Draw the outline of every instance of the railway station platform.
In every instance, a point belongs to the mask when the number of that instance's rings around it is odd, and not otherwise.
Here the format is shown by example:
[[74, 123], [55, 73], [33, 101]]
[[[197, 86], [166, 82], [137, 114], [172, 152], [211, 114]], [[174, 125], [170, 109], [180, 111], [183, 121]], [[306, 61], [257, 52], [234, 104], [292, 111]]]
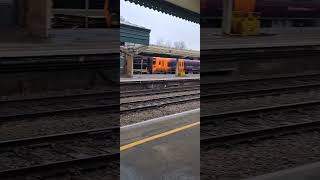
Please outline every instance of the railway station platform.
[[318, 70], [320, 66], [318, 59], [320, 52], [320, 35], [319, 37], [320, 28], [289, 28], [277, 29], [273, 28], [267, 29], [268, 28], [262, 29], [262, 34], [259, 36], [250, 36], [246, 37], [236, 36], [223, 36], [220, 29], [203, 28], [201, 31], [201, 55], [202, 63], [201, 70], [202, 76], [215, 77], [257, 76], [284, 75], [299, 72], [302, 68], [307, 72], [312, 72]]
[[318, 162], [316, 163], [310, 164], [294, 168], [280, 171], [252, 178], [246, 179], [249, 180], [282, 180], [286, 179], [295, 180], [318, 180], [320, 177], [320, 162]]
[[121, 179], [126, 180], [173, 179], [186, 179], [195, 180], [200, 179], [200, 128], [199, 124], [200, 118], [200, 109], [194, 110], [151, 120], [140, 123], [122, 127], [121, 132]]
[[[12, 34], [5, 33], [1, 36], [8, 36], [11, 38], [4, 38], [0, 43], [0, 58], [9, 57], [17, 57], [40, 56], [63, 55], [79, 55], [83, 54], [87, 55], [96, 54], [108, 54], [119, 53], [119, 30], [113, 29], [51, 29], [49, 35], [49, 39], [37, 39], [30, 37], [20, 35], [21, 33], [16, 32], [12, 32]], [[18, 35], [15, 37], [16, 33]]]
[[187, 75], [184, 77], [177, 77], [176, 75], [170, 74], [138, 74], [140, 75], [135, 75], [131, 78], [120, 78], [120, 82], [128, 83], [129, 82], [137, 82], [154, 81], [162, 81], [179, 80], [195, 80], [199, 79], [200, 81], [200, 75], [198, 74], [191, 74]]
[[320, 28], [298, 28], [266, 29], [262, 29], [262, 36], [250, 36], [246, 37], [236, 36], [225, 36], [221, 34], [221, 30], [216, 28], [201, 28], [201, 49], [202, 51], [222, 49], [232, 49], [255, 48], [282, 47], [303, 46], [320, 46], [320, 35], [319, 37]]
[[[118, 70], [119, 54], [119, 30], [113, 29], [51, 29], [49, 33], [49, 38], [30, 37], [21, 32], [13, 31], [11, 37], [9, 33], [1, 34], [2, 30], [0, 32], [0, 72], [2, 76], [0, 83], [7, 85], [0, 89], [2, 96], [20, 96], [26, 94], [38, 96], [37, 94], [61, 91], [93, 89], [97, 89], [109, 86], [115, 87], [113, 82], [118, 82], [118, 76], [115, 72]], [[10, 36], [3, 39], [1, 39], [6, 36]]]

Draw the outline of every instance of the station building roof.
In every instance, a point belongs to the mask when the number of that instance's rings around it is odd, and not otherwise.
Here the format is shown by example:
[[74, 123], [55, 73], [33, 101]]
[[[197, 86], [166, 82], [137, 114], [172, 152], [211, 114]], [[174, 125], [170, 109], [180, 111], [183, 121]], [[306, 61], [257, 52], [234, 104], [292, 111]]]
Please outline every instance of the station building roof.
[[171, 15], [177, 17], [196, 23], [200, 23], [200, 1], [198, 0], [183, 0], [185, 1], [177, 0], [125, 0], [151, 9]]
[[145, 45], [149, 45], [150, 38], [150, 34], [151, 30], [146, 28], [129, 22], [123, 21], [121, 21], [120, 24], [120, 41], [122, 42], [140, 44]]

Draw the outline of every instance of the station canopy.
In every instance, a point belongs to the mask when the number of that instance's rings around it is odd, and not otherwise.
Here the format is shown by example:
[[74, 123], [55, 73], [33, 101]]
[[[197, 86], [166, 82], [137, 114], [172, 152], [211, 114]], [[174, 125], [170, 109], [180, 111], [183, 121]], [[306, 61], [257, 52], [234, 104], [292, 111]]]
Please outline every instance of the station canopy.
[[200, 24], [200, 1], [198, 0], [182, 0], [184, 1], [178, 0], [125, 0], [148, 8], [168, 14], [177, 17], [196, 23]]
[[[155, 57], [157, 56], [161, 57], [176, 58], [198, 59], [200, 59], [200, 51], [193, 50], [179, 49], [174, 48], [166, 47], [155, 45], [144, 46], [144, 45], [135, 44], [135, 46], [131, 48], [135, 49], [135, 52], [140, 52], [137, 54], [144, 56], [151, 56]], [[125, 46], [119, 48], [122, 50], [125, 51], [127, 50], [127, 47], [123, 47]]]

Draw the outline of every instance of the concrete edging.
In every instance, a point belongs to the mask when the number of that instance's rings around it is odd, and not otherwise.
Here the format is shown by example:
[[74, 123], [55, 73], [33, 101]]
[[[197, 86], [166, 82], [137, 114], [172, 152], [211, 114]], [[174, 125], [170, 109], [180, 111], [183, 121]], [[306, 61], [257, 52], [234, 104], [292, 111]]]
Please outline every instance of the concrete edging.
[[173, 118], [177, 118], [187, 116], [187, 115], [196, 113], [200, 112], [200, 108], [192, 110], [191, 110], [179, 113], [169, 115], [157, 118], [152, 119], [129, 125], [124, 126], [119, 129], [124, 130], [125, 130], [129, 129], [134, 128], [145, 126], [156, 122], [161, 122], [165, 121], [170, 120]]

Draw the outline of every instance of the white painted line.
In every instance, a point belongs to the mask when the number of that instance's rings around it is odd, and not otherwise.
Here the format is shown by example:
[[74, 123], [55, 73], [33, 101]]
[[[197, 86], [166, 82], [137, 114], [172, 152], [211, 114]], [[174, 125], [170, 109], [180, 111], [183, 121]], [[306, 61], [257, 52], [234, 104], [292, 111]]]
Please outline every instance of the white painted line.
[[123, 130], [129, 129], [131, 128], [142, 127], [156, 122], [160, 122], [165, 121], [169, 119], [182, 117], [187, 115], [196, 113], [200, 112], [200, 108], [199, 108], [197, 109], [196, 109], [179, 113], [170, 115], [157, 118], [148, 120], [146, 121], [144, 121], [137, 123], [129, 125], [123, 126], [119, 129]]

